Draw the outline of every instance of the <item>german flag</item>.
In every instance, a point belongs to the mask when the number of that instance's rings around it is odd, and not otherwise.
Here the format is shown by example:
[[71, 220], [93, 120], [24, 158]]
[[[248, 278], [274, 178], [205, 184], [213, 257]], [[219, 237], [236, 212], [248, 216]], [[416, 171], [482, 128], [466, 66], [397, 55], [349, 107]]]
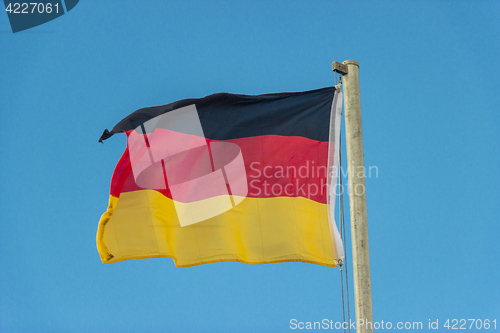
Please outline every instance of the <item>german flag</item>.
[[115, 133], [127, 133], [127, 147], [114, 172], [108, 209], [101, 217], [97, 233], [97, 248], [104, 264], [126, 260], [164, 257], [173, 259], [178, 268], [216, 262], [233, 261], [254, 264], [286, 262], [304, 262], [337, 267], [338, 260], [343, 258], [343, 248], [333, 216], [337, 176], [338, 144], [342, 96], [333, 86], [316, 90], [294, 93], [281, 93], [252, 96], [221, 93], [198, 99], [188, 99], [161, 106], [139, 109], [122, 120], [111, 131], [105, 130], [99, 141], [106, 140]]

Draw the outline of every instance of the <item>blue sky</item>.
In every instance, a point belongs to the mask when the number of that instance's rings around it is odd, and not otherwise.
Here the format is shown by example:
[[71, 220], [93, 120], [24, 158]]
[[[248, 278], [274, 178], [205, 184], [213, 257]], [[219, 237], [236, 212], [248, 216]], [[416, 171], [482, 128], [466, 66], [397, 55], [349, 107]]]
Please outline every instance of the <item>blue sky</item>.
[[[169, 259], [134, 260], [103, 266], [94, 242], [99, 218], [106, 209], [112, 172], [127, 143], [124, 135], [118, 135], [99, 145], [97, 140], [105, 128], [111, 129], [119, 120], [139, 108], [222, 92], [249, 94], [310, 90], [336, 84], [330, 63], [355, 58], [360, 64], [361, 99], [366, 166], [378, 166], [378, 177], [367, 178], [367, 194], [374, 321], [423, 322], [425, 332], [429, 320], [439, 320], [440, 332], [446, 319], [496, 319], [500, 328], [499, 164], [500, 56], [500, 3], [496, 1], [316, 1], [235, 2], [227, 1], [81, 1], [71, 12], [41, 26], [13, 35], [6, 14], [0, 15], [0, 108], [3, 124], [0, 136], [0, 332], [288, 332], [291, 318], [300, 321], [343, 320], [339, 269], [300, 263], [257, 265], [222, 263], [180, 269]], [[351, 280], [351, 317], [355, 311]]]

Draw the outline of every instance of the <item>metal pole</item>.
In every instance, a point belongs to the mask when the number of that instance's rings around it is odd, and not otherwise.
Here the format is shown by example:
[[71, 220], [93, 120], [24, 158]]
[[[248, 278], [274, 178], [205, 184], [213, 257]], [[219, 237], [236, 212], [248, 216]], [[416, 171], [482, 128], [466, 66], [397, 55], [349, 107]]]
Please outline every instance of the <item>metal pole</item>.
[[346, 60], [341, 64], [347, 67], [343, 76], [344, 86], [346, 143], [348, 166], [348, 177], [352, 244], [353, 270], [355, 301], [355, 307], [358, 333], [373, 333], [373, 324], [370, 271], [366, 200], [365, 175], [362, 132], [359, 81], [359, 62], [352, 60]]

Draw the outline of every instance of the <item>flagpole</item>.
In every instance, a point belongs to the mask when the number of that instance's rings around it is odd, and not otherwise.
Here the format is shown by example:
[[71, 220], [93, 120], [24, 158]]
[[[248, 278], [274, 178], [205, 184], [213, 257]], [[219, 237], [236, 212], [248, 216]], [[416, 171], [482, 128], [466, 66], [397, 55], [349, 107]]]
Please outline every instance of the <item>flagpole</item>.
[[346, 145], [348, 168], [348, 178], [352, 246], [353, 266], [353, 273], [355, 297], [356, 326], [358, 333], [373, 333], [373, 326], [371, 286], [369, 254], [365, 182], [365, 175], [362, 132], [359, 80], [359, 63], [354, 60], [346, 60], [341, 64], [337, 62], [333, 62], [333, 70], [343, 75], [344, 86]]

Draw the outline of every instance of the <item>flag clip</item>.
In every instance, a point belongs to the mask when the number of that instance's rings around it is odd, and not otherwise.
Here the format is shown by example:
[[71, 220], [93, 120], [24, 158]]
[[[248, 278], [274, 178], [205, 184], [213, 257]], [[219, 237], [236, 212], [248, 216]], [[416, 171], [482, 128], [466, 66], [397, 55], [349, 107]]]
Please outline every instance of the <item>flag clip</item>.
[[[340, 90], [342, 86], [342, 76], [344, 75], [340, 74], [338, 82], [336, 86], [335, 87], [338, 93], [340, 93]], [[337, 82], [337, 72], [335, 72], [335, 79]]]

